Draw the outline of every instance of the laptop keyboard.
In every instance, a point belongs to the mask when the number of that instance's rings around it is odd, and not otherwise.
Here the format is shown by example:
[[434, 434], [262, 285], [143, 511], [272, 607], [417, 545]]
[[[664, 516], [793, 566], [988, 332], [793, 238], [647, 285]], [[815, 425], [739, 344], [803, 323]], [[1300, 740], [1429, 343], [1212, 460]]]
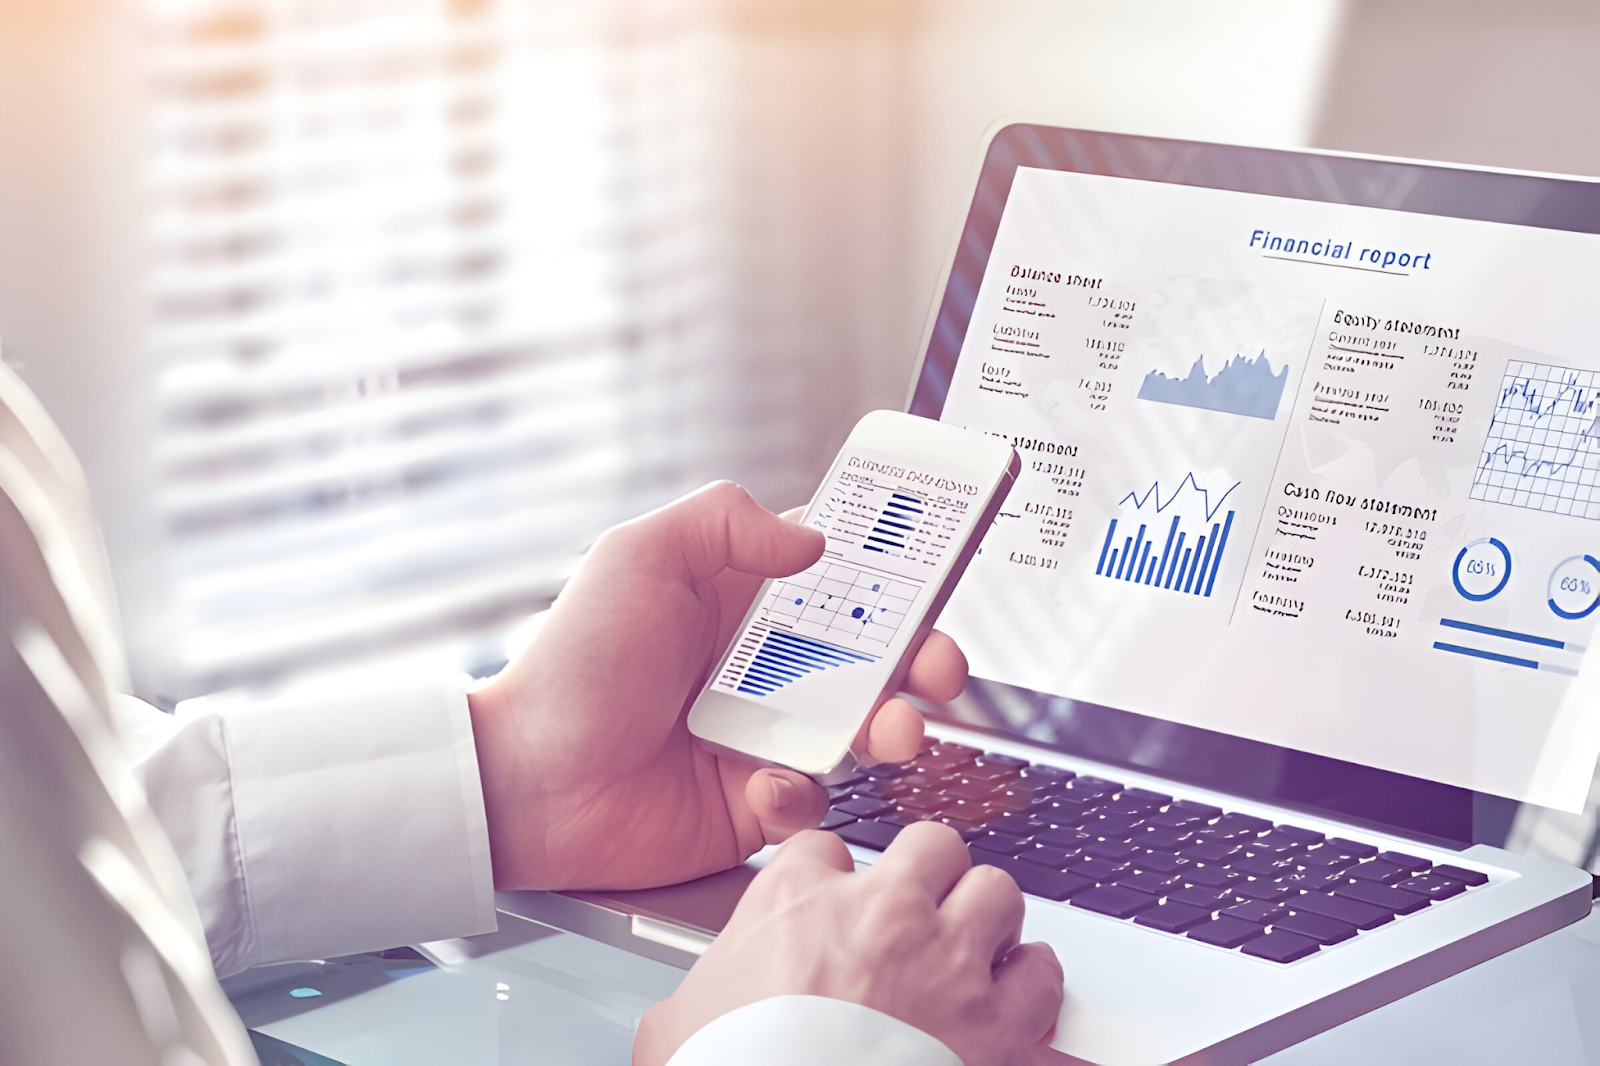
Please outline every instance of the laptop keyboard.
[[975, 864], [990, 864], [1009, 871], [1024, 892], [1159, 931], [1276, 962], [1291, 963], [1486, 884], [1483, 874], [1261, 818], [959, 744], [929, 741], [914, 761], [862, 769], [853, 779], [830, 787], [831, 809], [823, 825], [851, 843], [882, 851], [904, 826], [923, 820], [943, 821], [960, 831]]

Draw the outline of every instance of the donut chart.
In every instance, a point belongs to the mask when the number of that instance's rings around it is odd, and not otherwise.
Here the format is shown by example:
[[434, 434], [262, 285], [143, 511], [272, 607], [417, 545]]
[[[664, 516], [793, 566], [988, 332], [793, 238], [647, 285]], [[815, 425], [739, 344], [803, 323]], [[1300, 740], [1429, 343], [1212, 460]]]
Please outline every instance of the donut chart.
[[1600, 562], [1589, 554], [1567, 558], [1552, 571], [1547, 590], [1549, 607], [1558, 617], [1568, 620], [1582, 619], [1593, 613], [1600, 604]]
[[1511, 574], [1512, 562], [1509, 550], [1500, 540], [1490, 537], [1474, 541], [1463, 547], [1456, 557], [1452, 571], [1452, 579], [1457, 592], [1468, 601], [1481, 602], [1493, 598], [1505, 588]]

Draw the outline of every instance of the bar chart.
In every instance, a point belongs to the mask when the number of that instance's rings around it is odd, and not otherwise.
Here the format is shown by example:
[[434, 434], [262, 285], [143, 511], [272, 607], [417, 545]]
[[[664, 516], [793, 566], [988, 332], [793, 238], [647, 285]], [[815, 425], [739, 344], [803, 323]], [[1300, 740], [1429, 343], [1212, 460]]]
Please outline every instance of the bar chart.
[[[1212, 595], [1235, 518], [1234, 510], [1219, 514], [1228, 497], [1240, 484], [1236, 482], [1213, 501], [1211, 491], [1200, 488], [1191, 472], [1164, 501], [1159, 483], [1153, 485], [1142, 495], [1133, 491], [1123, 498], [1121, 506], [1133, 505], [1134, 516], [1123, 515], [1110, 520], [1097, 561], [1096, 576], [1205, 598]], [[1163, 514], [1182, 500], [1188, 505], [1181, 513]]]
[[795, 633], [758, 623], [747, 632], [724, 668], [721, 683], [737, 692], [756, 697], [767, 696], [809, 674], [849, 665], [876, 661], [877, 657], [852, 651]]

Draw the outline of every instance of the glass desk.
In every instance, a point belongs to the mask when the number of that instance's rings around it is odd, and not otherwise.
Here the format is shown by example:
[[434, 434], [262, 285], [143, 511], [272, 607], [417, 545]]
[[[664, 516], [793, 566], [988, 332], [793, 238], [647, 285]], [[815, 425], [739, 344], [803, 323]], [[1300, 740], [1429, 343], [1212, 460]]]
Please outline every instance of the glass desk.
[[[567, 1066], [627, 1066], [633, 1030], [646, 1007], [675, 989], [684, 971], [610, 946], [504, 915], [500, 932], [429, 949], [441, 966], [408, 949], [336, 960], [265, 967], [230, 978], [225, 985], [248, 1026], [260, 1035], [264, 1066], [439, 1066]], [[1270, 1057], [1266, 1066], [1329, 1066], [1447, 1062], [1455, 1066], [1501, 1066], [1509, 1062], [1537, 1062], [1545, 1066], [1589, 1066], [1600, 1062], [1600, 911], [1598, 907], [1587, 919]]]

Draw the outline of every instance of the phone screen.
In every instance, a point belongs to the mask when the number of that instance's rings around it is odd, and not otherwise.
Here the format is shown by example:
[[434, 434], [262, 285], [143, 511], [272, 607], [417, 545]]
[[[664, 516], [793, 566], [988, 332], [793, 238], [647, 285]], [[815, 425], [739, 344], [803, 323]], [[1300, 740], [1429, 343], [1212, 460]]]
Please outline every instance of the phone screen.
[[766, 583], [710, 687], [833, 728], [853, 727], [886, 684], [984, 508], [989, 488], [907, 463], [904, 459], [847, 444], [803, 520], [826, 535], [826, 548], [820, 560], [804, 572]]

